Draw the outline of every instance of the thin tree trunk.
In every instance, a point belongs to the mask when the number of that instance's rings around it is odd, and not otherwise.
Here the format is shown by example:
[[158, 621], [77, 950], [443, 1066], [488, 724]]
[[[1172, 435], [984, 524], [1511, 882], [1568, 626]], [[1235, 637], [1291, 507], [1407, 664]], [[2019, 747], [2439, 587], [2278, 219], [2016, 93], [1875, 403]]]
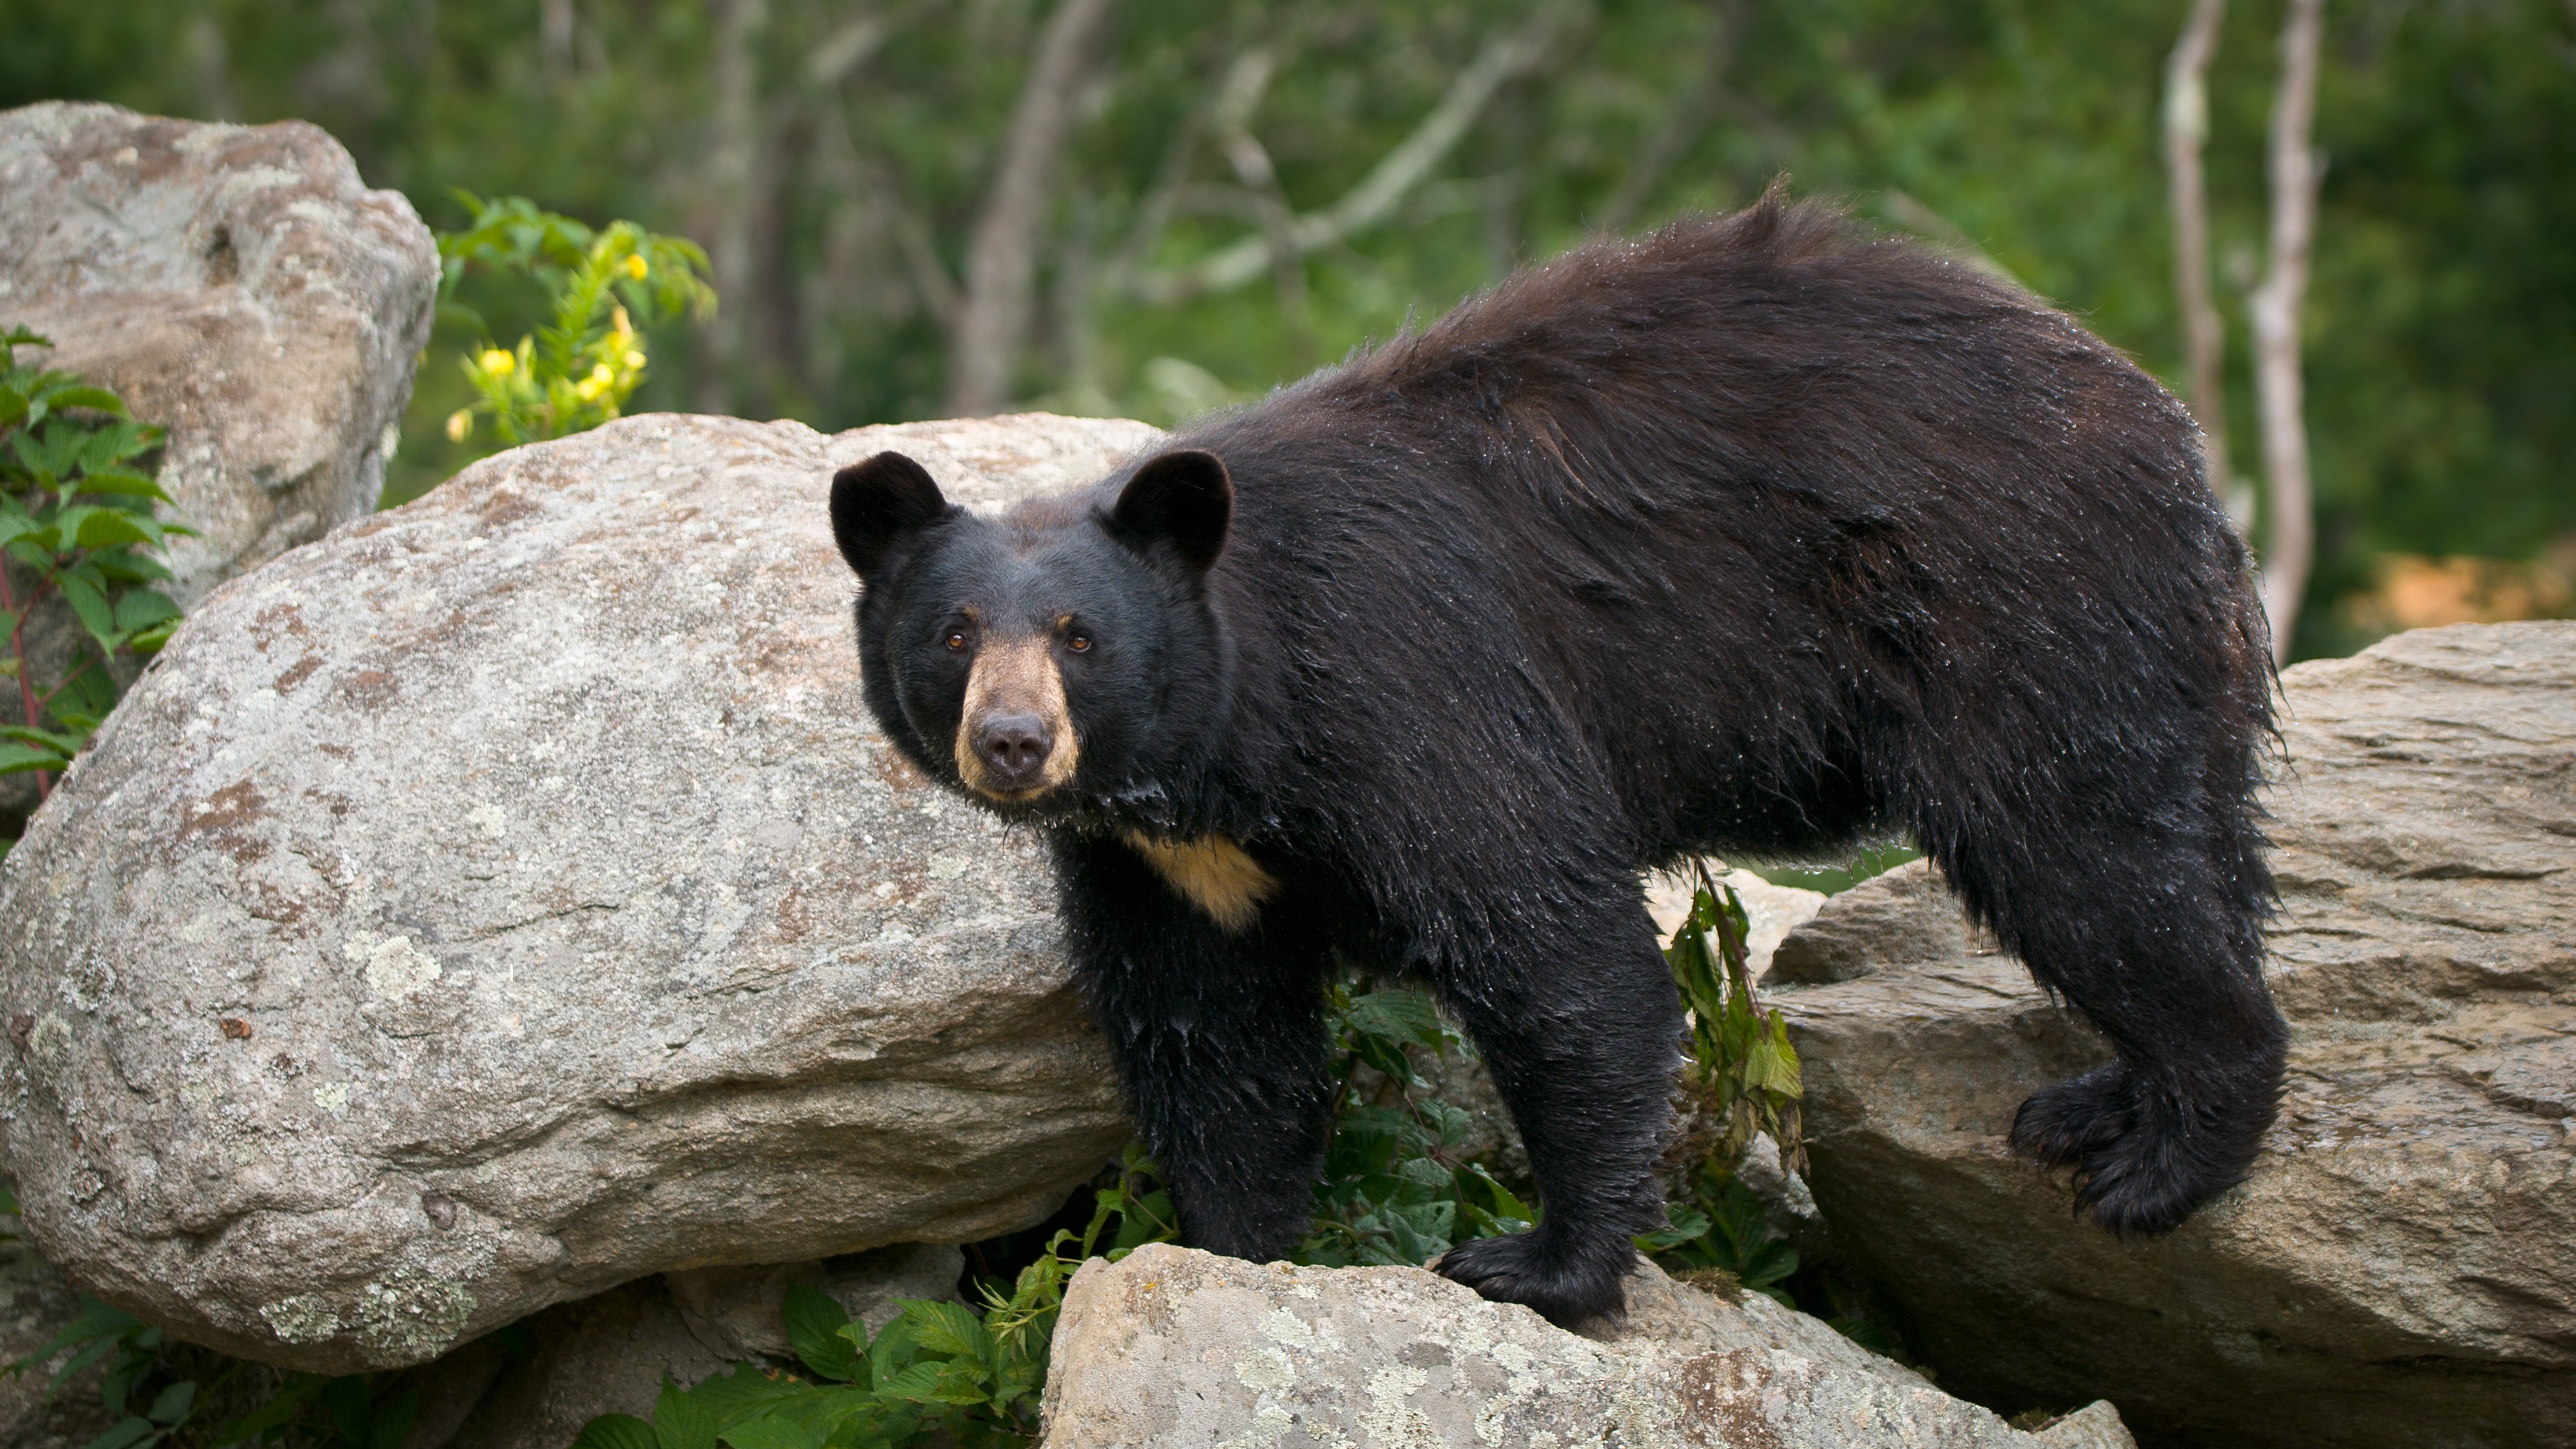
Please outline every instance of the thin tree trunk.
[[757, 70], [753, 46], [766, 18], [764, 0], [720, 0], [715, 15], [715, 46], [712, 61], [714, 142], [709, 160], [709, 194], [713, 210], [709, 254], [713, 282], [723, 307], [708, 334], [711, 357], [697, 379], [698, 405], [704, 412], [730, 412], [735, 370], [744, 353], [750, 288], [755, 267], [754, 212], [759, 164]]
[[541, 0], [539, 34], [541, 60], [549, 84], [559, 84], [569, 75], [573, 61], [575, 18], [573, 0]]
[[1068, 138], [1070, 112], [1090, 59], [1092, 43], [1108, 13], [1111, 0], [1061, 0], [1042, 35], [1032, 69], [1014, 110], [1000, 166], [969, 245], [965, 295], [951, 336], [948, 414], [977, 417], [997, 411], [1010, 402], [1014, 368], [1032, 321], [1037, 248], [1052, 194], [1055, 168]]
[[[1449, 154], [1502, 84], [1549, 59], [1551, 42], [1570, 18], [1569, 7], [1549, 2], [1519, 31], [1491, 42], [1452, 83], [1440, 103], [1340, 199], [1322, 211], [1295, 216], [1289, 238], [1299, 256], [1329, 247], [1380, 221]], [[1242, 285], [1274, 268], [1274, 244], [1267, 232], [1244, 238], [1178, 273], [1145, 275], [1136, 279], [1134, 291], [1142, 299], [1164, 305]]]
[[2208, 483], [2222, 500], [2231, 499], [2233, 486], [2227, 450], [2222, 383], [2224, 325], [2212, 298], [2208, 249], [2208, 227], [2203, 154], [2208, 128], [2205, 77], [2217, 45], [2225, 0], [2197, 0], [2167, 65], [2163, 120], [2163, 139], [2175, 236], [2176, 279], [2186, 345], [2186, 379], [2188, 404], [2202, 431]]
[[2262, 591], [2276, 662], [2286, 657], [2311, 568], [2314, 542], [2309, 459], [2303, 416], [2300, 315], [2308, 274], [2321, 165], [2311, 143], [2322, 27], [2322, 0], [2291, 0], [2282, 39], [2282, 71], [2270, 127], [2271, 222], [2265, 278], [2251, 299], [2257, 350], [2257, 385], [2267, 486], [2267, 522]]

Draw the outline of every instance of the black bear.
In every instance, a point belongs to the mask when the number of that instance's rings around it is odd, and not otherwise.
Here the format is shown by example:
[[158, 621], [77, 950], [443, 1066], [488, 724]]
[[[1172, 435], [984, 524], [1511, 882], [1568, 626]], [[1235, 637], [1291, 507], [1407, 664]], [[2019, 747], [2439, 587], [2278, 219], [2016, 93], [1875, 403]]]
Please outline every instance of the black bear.
[[1683, 1017], [1641, 896], [1639, 869], [1696, 854], [1808, 856], [1877, 829], [1909, 830], [1981, 923], [2116, 1044], [2116, 1061], [2029, 1098], [2012, 1133], [2020, 1151], [2075, 1171], [2077, 1205], [2117, 1233], [2161, 1233], [2242, 1176], [2276, 1107], [2286, 1034], [2258, 969], [2271, 887], [2251, 798], [2270, 726], [2269, 651], [2244, 549], [2205, 485], [2194, 424], [2164, 388], [2065, 316], [1955, 264], [1776, 195], [1743, 212], [1588, 248], [1516, 275], [1437, 322], [1191, 431], [1091, 488], [983, 518], [950, 504], [917, 463], [881, 453], [834, 478], [834, 534], [863, 584], [856, 611], [866, 704], [923, 771], [1051, 840], [1076, 973], [1195, 1246], [1261, 1261], [1299, 1238], [1329, 1125], [1322, 991], [1334, 951], [1427, 981], [1482, 1050], [1530, 1151], [1544, 1219], [1531, 1233], [1462, 1243], [1438, 1264], [1447, 1276], [1566, 1323], [1621, 1311], [1633, 1235], [1663, 1221], [1653, 1177]]

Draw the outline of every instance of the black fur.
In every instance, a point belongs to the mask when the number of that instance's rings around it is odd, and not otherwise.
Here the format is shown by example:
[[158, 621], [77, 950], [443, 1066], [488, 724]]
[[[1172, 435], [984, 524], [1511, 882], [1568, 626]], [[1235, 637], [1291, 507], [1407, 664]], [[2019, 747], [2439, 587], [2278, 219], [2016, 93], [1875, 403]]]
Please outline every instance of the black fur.
[[[868, 703], [916, 764], [950, 783], [962, 666], [937, 641], [965, 603], [1028, 628], [1073, 613], [1098, 644], [1061, 660], [1083, 754], [1071, 788], [997, 809], [1049, 831], [1077, 970], [1196, 1245], [1257, 1260], [1285, 1252], [1305, 1221], [1329, 1106], [1318, 996], [1333, 948], [1428, 979], [1481, 1046], [1528, 1145], [1545, 1209], [1536, 1232], [1452, 1250], [1443, 1272], [1563, 1322], [1620, 1310], [1631, 1234], [1660, 1224], [1655, 1162], [1681, 1014], [1640, 898], [1637, 870], [1695, 853], [1809, 855], [1875, 829], [1908, 829], [2002, 943], [2113, 1040], [2119, 1060], [2024, 1104], [2014, 1145], [2076, 1172], [2076, 1204], [2117, 1233], [2162, 1233], [2242, 1175], [2275, 1108], [2286, 1034], [2258, 972], [2270, 883], [2250, 799], [2269, 726], [2268, 651], [2243, 548], [2205, 487], [2192, 422], [2162, 387], [2064, 316], [1916, 248], [1863, 236], [1832, 210], [1767, 201], [1743, 213], [1584, 250], [1516, 276], [1442, 320], [1175, 440], [1214, 459], [1144, 463], [1081, 493], [985, 521], [844, 475], [834, 517], [916, 519], [853, 549]], [[1234, 837], [1281, 883], [1251, 929], [1230, 935], [1168, 888], [1120, 833]]]

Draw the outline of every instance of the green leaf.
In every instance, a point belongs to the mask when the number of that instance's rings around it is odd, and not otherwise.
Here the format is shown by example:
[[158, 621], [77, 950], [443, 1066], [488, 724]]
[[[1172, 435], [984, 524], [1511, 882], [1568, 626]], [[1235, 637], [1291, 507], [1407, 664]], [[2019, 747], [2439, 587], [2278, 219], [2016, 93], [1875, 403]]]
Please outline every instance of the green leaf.
[[115, 603], [112, 616], [116, 630], [129, 632], [181, 617], [181, 611], [175, 603], [158, 591], [147, 589], [131, 589], [122, 593]]
[[858, 1349], [838, 1333], [850, 1320], [845, 1310], [828, 1295], [805, 1283], [790, 1283], [781, 1314], [789, 1342], [798, 1359], [817, 1376], [845, 1383], [859, 1377]]
[[819, 1427], [798, 1422], [785, 1416], [773, 1415], [745, 1421], [722, 1431], [723, 1442], [737, 1449], [824, 1449], [829, 1431]]
[[149, 519], [115, 508], [99, 508], [89, 513], [80, 523], [75, 539], [78, 546], [94, 549], [132, 543], [159, 544], [160, 529]]
[[881, 1397], [918, 1402], [941, 1402], [942, 1382], [946, 1365], [937, 1361], [922, 1361], [911, 1365], [900, 1372], [880, 1379], [875, 1390]]
[[174, 501], [155, 479], [130, 469], [108, 468], [87, 472], [79, 481], [80, 491], [91, 494], [141, 497], [167, 502]]
[[58, 580], [63, 596], [83, 625], [101, 644], [103, 648], [112, 652], [114, 645], [109, 641], [116, 632], [113, 612], [104, 595], [97, 586], [86, 579], [67, 573]]
[[146, 1417], [163, 1426], [175, 1425], [187, 1417], [193, 1405], [198, 1386], [194, 1381], [180, 1381], [165, 1388], [146, 1411]]
[[667, 1377], [658, 1396], [653, 1418], [653, 1426], [659, 1449], [717, 1449], [718, 1417], [711, 1408], [693, 1398]]
[[91, 1441], [85, 1449], [138, 1449], [158, 1443], [166, 1436], [166, 1430], [155, 1426], [150, 1420], [140, 1417], [127, 1417]]
[[610, 1414], [594, 1418], [586, 1424], [570, 1449], [661, 1449], [651, 1424], [629, 1415]]
[[92, 385], [78, 384], [49, 389], [45, 399], [51, 409], [57, 411], [69, 408], [80, 408], [121, 415], [125, 412], [124, 404], [113, 391]]
[[981, 1363], [990, 1355], [992, 1342], [982, 1323], [973, 1312], [959, 1303], [922, 1300], [898, 1300], [905, 1320], [910, 1323], [922, 1348], [933, 1353], [967, 1356]]

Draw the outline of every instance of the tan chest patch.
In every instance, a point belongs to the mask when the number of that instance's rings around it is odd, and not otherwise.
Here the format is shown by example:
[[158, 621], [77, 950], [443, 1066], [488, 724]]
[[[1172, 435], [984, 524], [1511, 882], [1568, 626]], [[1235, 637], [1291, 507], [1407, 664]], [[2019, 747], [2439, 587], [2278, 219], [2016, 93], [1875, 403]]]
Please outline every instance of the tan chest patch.
[[1280, 884], [1231, 839], [1213, 835], [1186, 842], [1167, 841], [1136, 832], [1126, 832], [1125, 839], [1175, 890], [1201, 908], [1227, 932], [1242, 932], [1254, 922], [1264, 901], [1277, 892]]

